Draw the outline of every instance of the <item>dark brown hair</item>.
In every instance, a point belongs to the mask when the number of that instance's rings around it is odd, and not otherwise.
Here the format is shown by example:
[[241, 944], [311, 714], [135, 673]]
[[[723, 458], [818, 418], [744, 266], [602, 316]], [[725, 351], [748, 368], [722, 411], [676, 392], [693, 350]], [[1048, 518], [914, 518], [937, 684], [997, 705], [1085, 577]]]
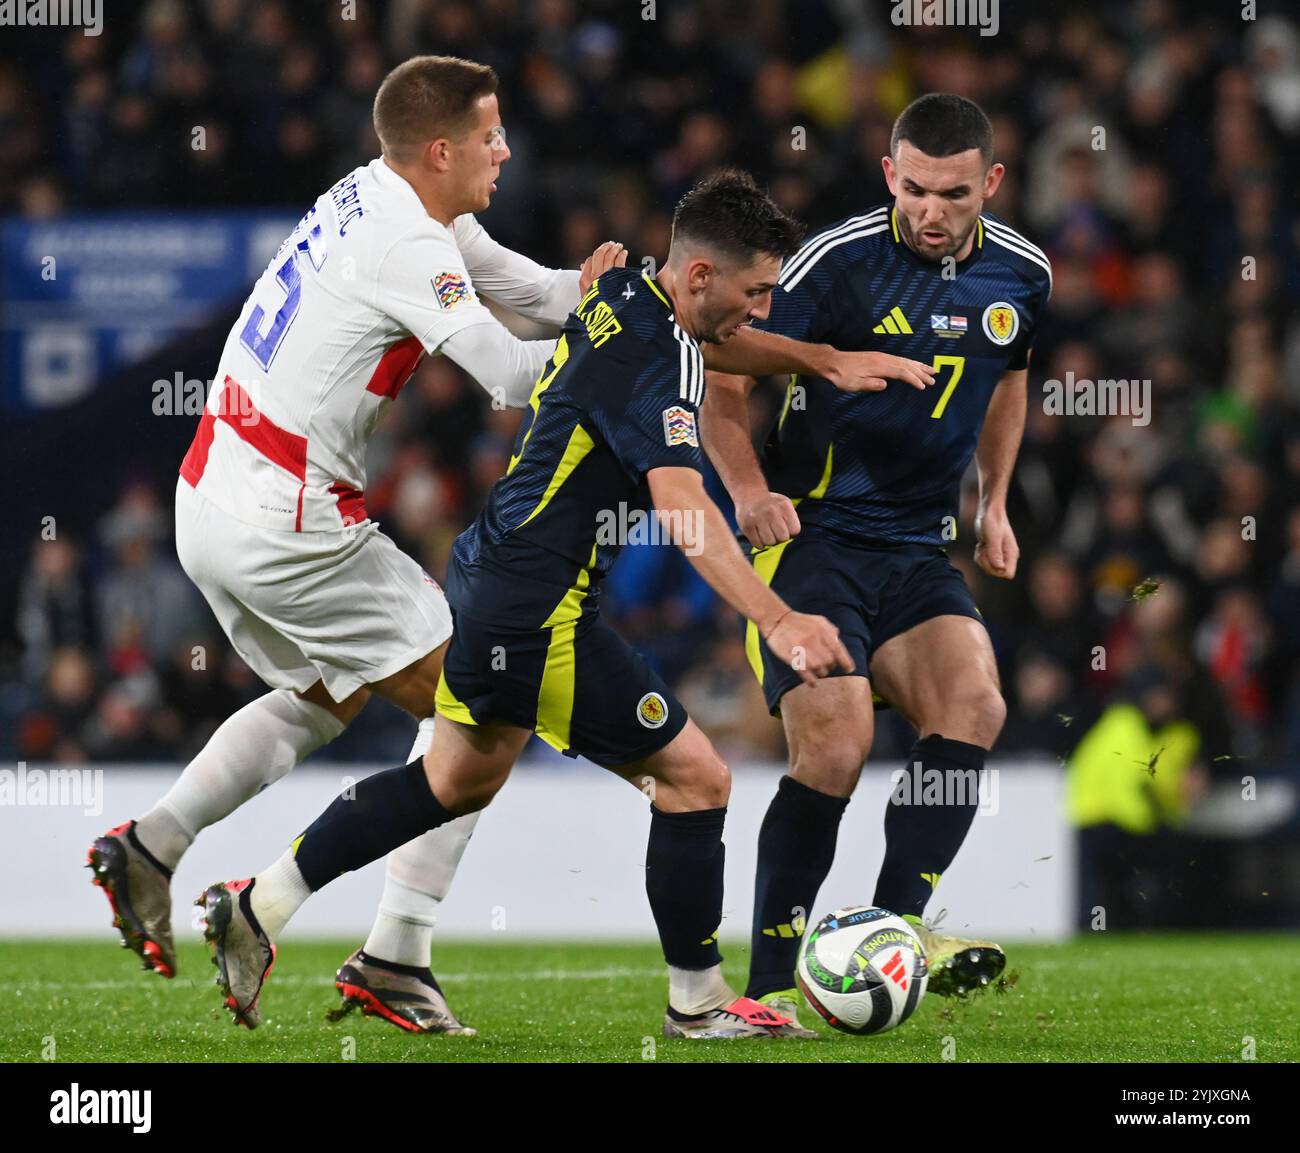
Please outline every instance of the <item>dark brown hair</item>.
[[893, 124], [890, 146], [891, 156], [897, 158], [899, 142], [906, 140], [927, 156], [941, 158], [978, 148], [986, 169], [993, 161], [993, 129], [987, 116], [976, 103], [960, 95], [949, 93], [929, 93], [918, 98], [906, 107]]
[[445, 56], [416, 56], [392, 69], [380, 86], [373, 105], [373, 122], [386, 158], [401, 163], [413, 162], [421, 145], [439, 138], [459, 140], [471, 129], [474, 104], [478, 99], [496, 92], [498, 77], [492, 68], [469, 60]]
[[697, 183], [679, 202], [673, 217], [673, 237], [696, 242], [747, 263], [760, 253], [785, 258], [796, 252], [806, 227], [787, 214], [759, 187], [749, 173], [738, 169], [723, 169]]

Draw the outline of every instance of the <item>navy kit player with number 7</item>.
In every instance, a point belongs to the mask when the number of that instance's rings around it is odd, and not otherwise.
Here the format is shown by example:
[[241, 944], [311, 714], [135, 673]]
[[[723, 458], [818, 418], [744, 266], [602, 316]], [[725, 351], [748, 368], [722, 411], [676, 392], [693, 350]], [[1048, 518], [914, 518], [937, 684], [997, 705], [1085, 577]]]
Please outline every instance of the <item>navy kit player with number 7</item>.
[[855, 395], [815, 376], [794, 377], [760, 463], [751, 446], [745, 398], [753, 380], [712, 375], [701, 421], [704, 445], [730, 492], [758, 574], [796, 609], [824, 613], [837, 625], [854, 659], [854, 672], [807, 688], [763, 651], [751, 629], [746, 647], [770, 709], [783, 717], [791, 764], [761, 826], [748, 995], [793, 1016], [795, 963], [803, 922], [833, 861], [839, 822], [873, 738], [873, 693], [899, 711], [919, 732], [907, 764], [954, 786], [936, 804], [889, 804], [885, 817], [886, 851], [873, 902], [914, 922], [930, 956], [932, 991], [953, 995], [981, 987], [999, 975], [1006, 959], [997, 945], [934, 934], [921, 920], [926, 903], [966, 837], [977, 806], [977, 782], [1005, 715], [992, 647], [964, 578], [947, 560], [944, 548], [956, 535], [960, 481], [973, 456], [980, 480], [975, 562], [995, 578], [1014, 578], [1019, 552], [1004, 503], [1024, 425], [1028, 360], [1033, 337], [1051, 288], [1050, 264], [1041, 250], [981, 208], [1003, 179], [988, 118], [971, 100], [932, 93], [915, 101], [898, 117], [883, 167], [895, 201], [814, 234], [784, 267], [768, 319], [757, 327], [797, 339], [901, 355], [930, 365], [933, 383], [924, 391], [878, 380], [870, 392]]

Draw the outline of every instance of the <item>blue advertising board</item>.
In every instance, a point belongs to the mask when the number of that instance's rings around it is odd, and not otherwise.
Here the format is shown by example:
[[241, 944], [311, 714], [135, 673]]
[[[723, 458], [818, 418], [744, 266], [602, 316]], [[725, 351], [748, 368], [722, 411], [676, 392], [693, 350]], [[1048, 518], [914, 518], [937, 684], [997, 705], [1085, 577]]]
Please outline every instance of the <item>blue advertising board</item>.
[[0, 411], [36, 413], [60, 408], [84, 398], [106, 374], [145, 358], [186, 329], [203, 325], [219, 310], [242, 301], [298, 218], [290, 213], [170, 213], [80, 214], [40, 222], [11, 218], [0, 221]]

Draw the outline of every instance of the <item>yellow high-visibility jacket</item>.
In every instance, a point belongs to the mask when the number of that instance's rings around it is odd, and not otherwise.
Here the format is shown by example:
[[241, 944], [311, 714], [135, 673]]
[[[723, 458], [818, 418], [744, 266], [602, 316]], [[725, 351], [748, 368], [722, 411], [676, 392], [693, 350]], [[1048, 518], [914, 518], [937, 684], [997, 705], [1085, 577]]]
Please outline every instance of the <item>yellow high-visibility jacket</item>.
[[1131, 704], [1116, 704], [1107, 709], [1081, 741], [1068, 762], [1067, 801], [1071, 824], [1081, 828], [1108, 822], [1135, 834], [1152, 834], [1162, 825], [1176, 825], [1185, 817], [1184, 782], [1199, 750], [1201, 735], [1193, 723], [1181, 719], [1152, 732], [1141, 709]]

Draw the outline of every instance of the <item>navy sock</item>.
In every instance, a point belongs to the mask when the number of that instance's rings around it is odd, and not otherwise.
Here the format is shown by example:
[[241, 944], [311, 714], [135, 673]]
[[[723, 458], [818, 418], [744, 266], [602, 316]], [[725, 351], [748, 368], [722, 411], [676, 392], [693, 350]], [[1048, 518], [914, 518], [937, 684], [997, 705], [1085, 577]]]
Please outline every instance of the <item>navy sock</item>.
[[409, 764], [372, 775], [356, 784], [352, 798], [340, 795], [298, 839], [294, 859], [307, 885], [315, 892], [344, 873], [364, 866], [417, 836], [454, 818], [431, 792], [421, 758]]
[[892, 793], [885, 812], [885, 854], [873, 902], [900, 915], [921, 916], [938, 880], [951, 864], [965, 838], [978, 808], [978, 787], [987, 751], [979, 746], [932, 734], [913, 745], [904, 775]]
[[793, 987], [797, 956], [806, 917], [834, 860], [839, 824], [849, 799], [818, 792], [786, 774], [768, 808], [759, 833], [749, 983], [745, 994], [757, 1000], [765, 994]]
[[716, 938], [722, 914], [725, 849], [722, 838], [726, 807], [680, 813], [666, 813], [652, 805], [652, 819], [646, 856], [646, 890], [667, 963], [681, 969], [704, 970], [722, 962]]

